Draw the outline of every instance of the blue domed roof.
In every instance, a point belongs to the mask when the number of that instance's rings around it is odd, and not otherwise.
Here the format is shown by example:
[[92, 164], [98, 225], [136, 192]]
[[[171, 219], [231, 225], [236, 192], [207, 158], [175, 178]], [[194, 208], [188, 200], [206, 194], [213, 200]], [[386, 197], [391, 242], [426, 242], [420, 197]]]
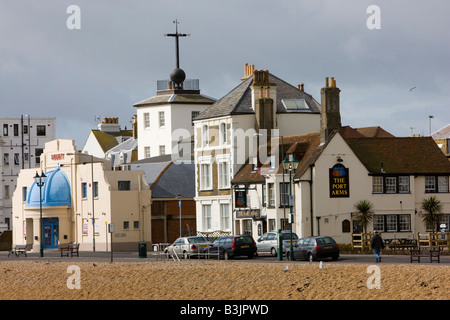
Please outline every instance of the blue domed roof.
[[[69, 207], [71, 206], [71, 197], [70, 184], [66, 174], [58, 167], [57, 169], [44, 173], [47, 177], [42, 188], [42, 206], [45, 207], [66, 206]], [[27, 199], [26, 207], [40, 207], [40, 198], [39, 200], [40, 193], [38, 185], [34, 181], [29, 191]]]

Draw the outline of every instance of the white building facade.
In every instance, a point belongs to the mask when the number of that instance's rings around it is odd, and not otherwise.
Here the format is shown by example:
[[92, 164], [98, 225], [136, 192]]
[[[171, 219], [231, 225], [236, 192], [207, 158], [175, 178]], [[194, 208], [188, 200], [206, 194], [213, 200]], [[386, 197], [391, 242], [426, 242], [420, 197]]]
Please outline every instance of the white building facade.
[[[303, 90], [303, 85], [293, 86], [266, 71], [254, 70], [254, 66], [250, 66], [246, 64], [244, 76], [240, 84], [197, 117], [195, 121], [195, 146], [194, 150], [196, 169], [196, 193], [197, 231], [204, 233], [215, 232], [233, 234], [244, 234], [247, 227], [243, 219], [236, 218], [240, 213], [234, 210], [235, 196], [231, 181], [240, 168], [250, 159], [257, 165], [257, 160], [252, 156], [256, 150], [258, 145], [264, 144], [270, 137], [319, 131], [320, 127], [320, 106], [314, 98]], [[292, 123], [298, 124], [293, 127]]]
[[24, 168], [32, 168], [39, 167], [40, 163], [40, 156], [43, 151], [45, 143], [55, 138], [55, 118], [34, 118], [27, 115], [18, 118], [0, 118], [1, 135], [0, 136], [0, 170], [1, 174], [0, 191], [0, 232], [11, 229], [12, 215], [12, 196], [16, 188], [17, 178], [20, 170]]
[[[190, 139], [193, 134], [193, 119], [204, 110], [214, 103], [214, 99], [201, 94], [199, 89], [198, 80], [186, 80], [183, 87], [192, 87], [192, 89], [174, 88], [172, 81], [160, 81], [158, 87], [157, 95], [148, 99], [142, 101], [135, 104], [137, 120], [137, 136], [139, 140], [138, 149], [138, 160], [152, 157], [178, 153], [178, 145], [180, 141]], [[186, 153], [190, 153], [188, 149]]]
[[[144, 172], [140, 170], [126, 171], [113, 171], [108, 161], [81, 153], [77, 151], [73, 140], [64, 140], [58, 139], [46, 143], [44, 152], [41, 157], [40, 168], [21, 170], [17, 182], [17, 187], [13, 197], [13, 245], [26, 244], [28, 250], [39, 252], [42, 243], [44, 250], [58, 248], [61, 244], [79, 243], [81, 251], [109, 251], [112, 237], [115, 251], [128, 250], [137, 250], [140, 242], [151, 242], [151, 211], [150, 207], [151, 195], [150, 186], [146, 183]], [[42, 219], [40, 213], [40, 190], [34, 179], [36, 172], [43, 172], [47, 176], [42, 187]], [[112, 234], [108, 232], [108, 224], [114, 224], [114, 230]]]

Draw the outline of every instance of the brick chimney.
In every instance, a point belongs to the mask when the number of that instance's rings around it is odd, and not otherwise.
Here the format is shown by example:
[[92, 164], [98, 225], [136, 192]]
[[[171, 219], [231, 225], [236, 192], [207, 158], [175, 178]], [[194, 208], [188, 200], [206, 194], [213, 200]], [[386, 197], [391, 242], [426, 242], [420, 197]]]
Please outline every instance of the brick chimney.
[[333, 130], [338, 130], [341, 128], [340, 105], [340, 89], [336, 87], [336, 81], [332, 76], [329, 83], [329, 77], [325, 77], [325, 87], [321, 89], [321, 126], [320, 135], [321, 143], [326, 142], [329, 136]]
[[253, 83], [251, 87], [252, 97], [252, 106], [255, 112], [255, 129], [258, 133], [260, 129], [267, 129], [267, 140], [270, 142], [271, 130], [275, 128], [275, 118], [276, 106], [274, 101], [276, 101], [276, 84], [269, 82], [269, 74], [268, 70], [253, 70]]
[[120, 132], [120, 125], [117, 117], [106, 117], [101, 120], [103, 121], [98, 124], [98, 130], [100, 130], [102, 132]]

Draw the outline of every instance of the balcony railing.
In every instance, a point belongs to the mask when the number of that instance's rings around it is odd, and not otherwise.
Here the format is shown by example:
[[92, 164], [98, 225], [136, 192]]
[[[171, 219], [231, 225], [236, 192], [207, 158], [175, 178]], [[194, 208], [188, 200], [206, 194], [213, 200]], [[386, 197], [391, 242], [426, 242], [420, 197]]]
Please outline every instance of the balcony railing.
[[[199, 90], [199, 79], [186, 79], [183, 83], [183, 89], [186, 90]], [[161, 91], [168, 90], [170, 89], [169, 84], [172, 81], [170, 80], [158, 80], [157, 83], [157, 91]]]

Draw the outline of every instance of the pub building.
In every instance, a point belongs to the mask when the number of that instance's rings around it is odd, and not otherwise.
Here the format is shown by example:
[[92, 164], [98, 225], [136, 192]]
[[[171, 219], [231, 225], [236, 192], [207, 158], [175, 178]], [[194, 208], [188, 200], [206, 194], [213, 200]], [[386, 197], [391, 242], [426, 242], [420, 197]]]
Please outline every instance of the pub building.
[[[237, 173], [231, 181], [234, 192], [233, 219], [245, 226], [241, 233], [250, 234], [256, 239], [267, 231], [290, 230], [290, 221], [293, 231], [300, 237], [324, 235], [331, 236], [339, 243], [351, 243], [351, 233], [361, 233], [362, 229], [355, 205], [358, 201], [367, 200], [373, 204], [374, 216], [367, 233], [376, 230], [383, 233], [384, 238], [401, 239], [412, 239], [417, 237], [417, 233], [431, 231], [432, 227], [423, 224], [421, 202], [433, 195], [442, 203], [441, 223], [448, 231], [450, 216], [450, 198], [449, 187], [450, 163], [431, 137], [395, 137], [380, 127], [354, 128], [341, 125], [339, 111], [339, 90], [334, 83], [322, 89], [321, 131], [316, 133], [274, 137], [269, 143], [279, 143], [278, 154], [266, 157], [274, 162], [263, 163], [250, 159]], [[246, 216], [243, 212], [255, 212]], [[263, 150], [271, 150], [269, 145]], [[283, 169], [283, 161], [288, 165]]]

